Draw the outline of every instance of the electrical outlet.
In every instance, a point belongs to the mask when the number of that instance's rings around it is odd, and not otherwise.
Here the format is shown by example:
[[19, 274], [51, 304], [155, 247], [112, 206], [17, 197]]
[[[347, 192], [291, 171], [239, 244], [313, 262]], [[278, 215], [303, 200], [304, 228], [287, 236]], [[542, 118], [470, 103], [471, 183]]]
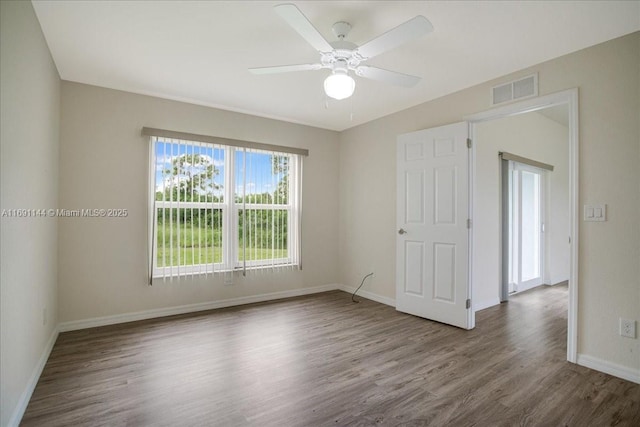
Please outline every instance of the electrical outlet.
[[635, 320], [619, 318], [620, 324], [620, 332], [619, 330], [620, 335], [624, 337], [635, 338], [636, 330], [636, 324]]

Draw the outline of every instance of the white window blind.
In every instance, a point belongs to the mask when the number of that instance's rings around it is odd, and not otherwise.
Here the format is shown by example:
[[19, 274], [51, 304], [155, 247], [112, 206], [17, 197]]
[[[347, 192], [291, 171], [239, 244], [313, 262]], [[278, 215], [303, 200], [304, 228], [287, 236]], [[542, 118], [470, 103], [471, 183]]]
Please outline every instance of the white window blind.
[[230, 271], [263, 271], [268, 270], [301, 268], [301, 205], [302, 155], [293, 153], [156, 136], [151, 136], [150, 157], [149, 244], [150, 248], [149, 265], [150, 277], [171, 280]]

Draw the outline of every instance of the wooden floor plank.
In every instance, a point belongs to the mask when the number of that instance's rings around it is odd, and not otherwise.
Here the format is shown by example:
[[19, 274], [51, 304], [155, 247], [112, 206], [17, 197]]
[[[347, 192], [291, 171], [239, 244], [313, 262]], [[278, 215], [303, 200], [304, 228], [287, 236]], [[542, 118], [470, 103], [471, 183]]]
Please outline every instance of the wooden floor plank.
[[373, 425], [404, 426], [590, 426], [638, 426], [640, 422], [640, 385], [636, 384], [566, 362], [567, 286], [541, 287], [513, 296], [509, 302], [477, 313], [477, 327], [471, 332], [397, 312], [393, 308], [364, 299], [358, 304], [352, 303], [348, 294], [337, 291], [291, 299], [83, 330], [60, 334], [25, 413], [22, 426], [369, 426]]

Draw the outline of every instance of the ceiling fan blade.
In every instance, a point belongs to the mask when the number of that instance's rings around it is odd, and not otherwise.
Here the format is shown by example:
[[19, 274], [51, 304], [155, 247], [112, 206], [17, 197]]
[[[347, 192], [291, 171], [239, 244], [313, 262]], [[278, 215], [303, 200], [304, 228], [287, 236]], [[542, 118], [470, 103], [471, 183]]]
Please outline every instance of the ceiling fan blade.
[[392, 71], [386, 70], [380, 68], [367, 66], [359, 66], [356, 71], [356, 75], [367, 78], [399, 86], [408, 87], [414, 87], [421, 79], [420, 77], [414, 76]]
[[329, 43], [318, 31], [298, 8], [292, 4], [282, 4], [274, 7], [276, 12], [312, 46], [319, 52], [331, 52], [333, 49]]
[[366, 43], [359, 47], [357, 51], [363, 58], [371, 58], [433, 31], [433, 26], [428, 19], [423, 16], [419, 15], [410, 20], [394, 28]]
[[320, 64], [301, 64], [297, 65], [274, 66], [270, 67], [250, 68], [249, 71], [254, 74], [270, 74], [291, 72], [300, 71], [318, 70], [323, 66]]

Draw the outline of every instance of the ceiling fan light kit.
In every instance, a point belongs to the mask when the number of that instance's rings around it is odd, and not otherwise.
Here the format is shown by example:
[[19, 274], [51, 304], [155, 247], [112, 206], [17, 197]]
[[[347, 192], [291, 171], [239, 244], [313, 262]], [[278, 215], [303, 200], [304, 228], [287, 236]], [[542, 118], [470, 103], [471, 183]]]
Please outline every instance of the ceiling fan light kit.
[[349, 74], [350, 70], [357, 76], [405, 87], [415, 86], [421, 79], [418, 77], [361, 64], [371, 58], [433, 31], [433, 26], [424, 16], [417, 16], [360, 46], [345, 40], [351, 28], [350, 24], [346, 22], [337, 22], [331, 27], [338, 40], [330, 43], [323, 37], [299, 9], [294, 4], [281, 4], [274, 7], [277, 13], [312, 46], [320, 53], [320, 63], [254, 68], [248, 70], [255, 74], [266, 74], [323, 69], [328, 69], [332, 72], [324, 81], [324, 89], [327, 96], [339, 100], [349, 98], [355, 91], [355, 80]]
[[332, 74], [327, 77], [324, 82], [324, 88], [326, 95], [337, 100], [341, 100], [352, 96], [355, 89], [355, 81], [352, 77], [348, 75], [346, 71], [335, 70]]

